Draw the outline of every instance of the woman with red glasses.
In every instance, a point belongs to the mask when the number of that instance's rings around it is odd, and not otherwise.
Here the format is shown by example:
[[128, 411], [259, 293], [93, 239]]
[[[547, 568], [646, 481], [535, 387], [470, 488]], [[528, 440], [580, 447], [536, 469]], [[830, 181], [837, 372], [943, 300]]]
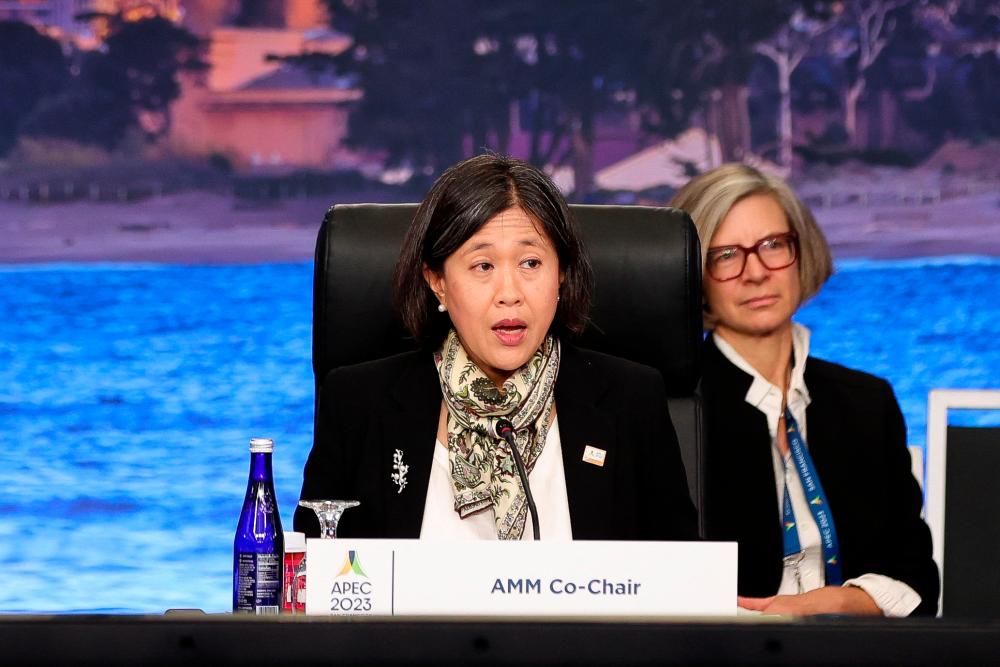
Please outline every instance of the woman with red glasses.
[[809, 356], [809, 330], [791, 319], [800, 305], [817, 293], [833, 271], [829, 246], [810, 212], [785, 183], [746, 166], [730, 163], [697, 177], [679, 191], [670, 204], [690, 212], [701, 238], [704, 273], [704, 320], [706, 332], [702, 390], [706, 434], [705, 475], [707, 537], [739, 542], [739, 605], [746, 609], [779, 614], [867, 614], [893, 616], [936, 613], [940, 586], [929, 531], [921, 518], [922, 494], [911, 472], [904, 421], [891, 387], [885, 380]]

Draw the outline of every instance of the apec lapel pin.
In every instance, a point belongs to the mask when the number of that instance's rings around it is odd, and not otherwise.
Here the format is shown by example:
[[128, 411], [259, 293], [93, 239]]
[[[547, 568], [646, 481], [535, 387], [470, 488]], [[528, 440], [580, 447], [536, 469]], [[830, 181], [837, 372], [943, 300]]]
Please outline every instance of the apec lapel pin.
[[603, 467], [606, 459], [606, 451], [602, 449], [589, 445], [585, 447], [582, 460], [587, 463], [601, 467]]

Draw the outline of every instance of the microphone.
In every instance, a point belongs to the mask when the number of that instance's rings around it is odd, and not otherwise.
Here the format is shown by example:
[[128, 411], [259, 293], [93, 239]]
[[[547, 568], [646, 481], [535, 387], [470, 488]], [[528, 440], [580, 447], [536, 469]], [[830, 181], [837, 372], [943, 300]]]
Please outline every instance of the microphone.
[[511, 422], [505, 419], [499, 419], [494, 423], [495, 435], [507, 442], [513, 454], [515, 463], [522, 488], [525, 494], [532, 524], [534, 540], [540, 540], [540, 534], [536, 506], [528, 482], [528, 476], [521, 456], [514, 441], [514, 428]]

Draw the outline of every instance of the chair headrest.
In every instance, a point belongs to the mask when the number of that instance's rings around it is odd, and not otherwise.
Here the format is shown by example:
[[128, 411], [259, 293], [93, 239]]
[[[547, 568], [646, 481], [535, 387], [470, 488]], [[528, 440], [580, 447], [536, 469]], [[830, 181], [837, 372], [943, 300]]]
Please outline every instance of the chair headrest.
[[[687, 214], [679, 209], [645, 207], [572, 205], [593, 265], [595, 285], [590, 325], [578, 342], [582, 346], [649, 365], [661, 370], [670, 396], [692, 394], [700, 373], [702, 330], [700, 246], [695, 228]], [[331, 369], [412, 350], [415, 346], [392, 309], [391, 277], [405, 231], [416, 211], [416, 204], [364, 205], [336, 205], [327, 212], [317, 239], [314, 272], [313, 368], [318, 386]]]

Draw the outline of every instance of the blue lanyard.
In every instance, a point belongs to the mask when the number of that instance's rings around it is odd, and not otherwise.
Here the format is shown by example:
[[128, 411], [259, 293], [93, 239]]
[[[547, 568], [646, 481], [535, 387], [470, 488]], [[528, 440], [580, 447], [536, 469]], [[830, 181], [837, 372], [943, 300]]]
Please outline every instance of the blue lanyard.
[[[833, 519], [828, 503], [813, 462], [793, 416], [790, 410], [786, 409], [785, 418], [788, 444], [813, 517], [820, 530], [827, 585], [841, 585], [843, 581], [839, 556], [839, 544]], [[784, 554], [786, 558], [801, 553], [798, 531], [786, 481], [784, 490], [783, 509], [783, 518]]]

